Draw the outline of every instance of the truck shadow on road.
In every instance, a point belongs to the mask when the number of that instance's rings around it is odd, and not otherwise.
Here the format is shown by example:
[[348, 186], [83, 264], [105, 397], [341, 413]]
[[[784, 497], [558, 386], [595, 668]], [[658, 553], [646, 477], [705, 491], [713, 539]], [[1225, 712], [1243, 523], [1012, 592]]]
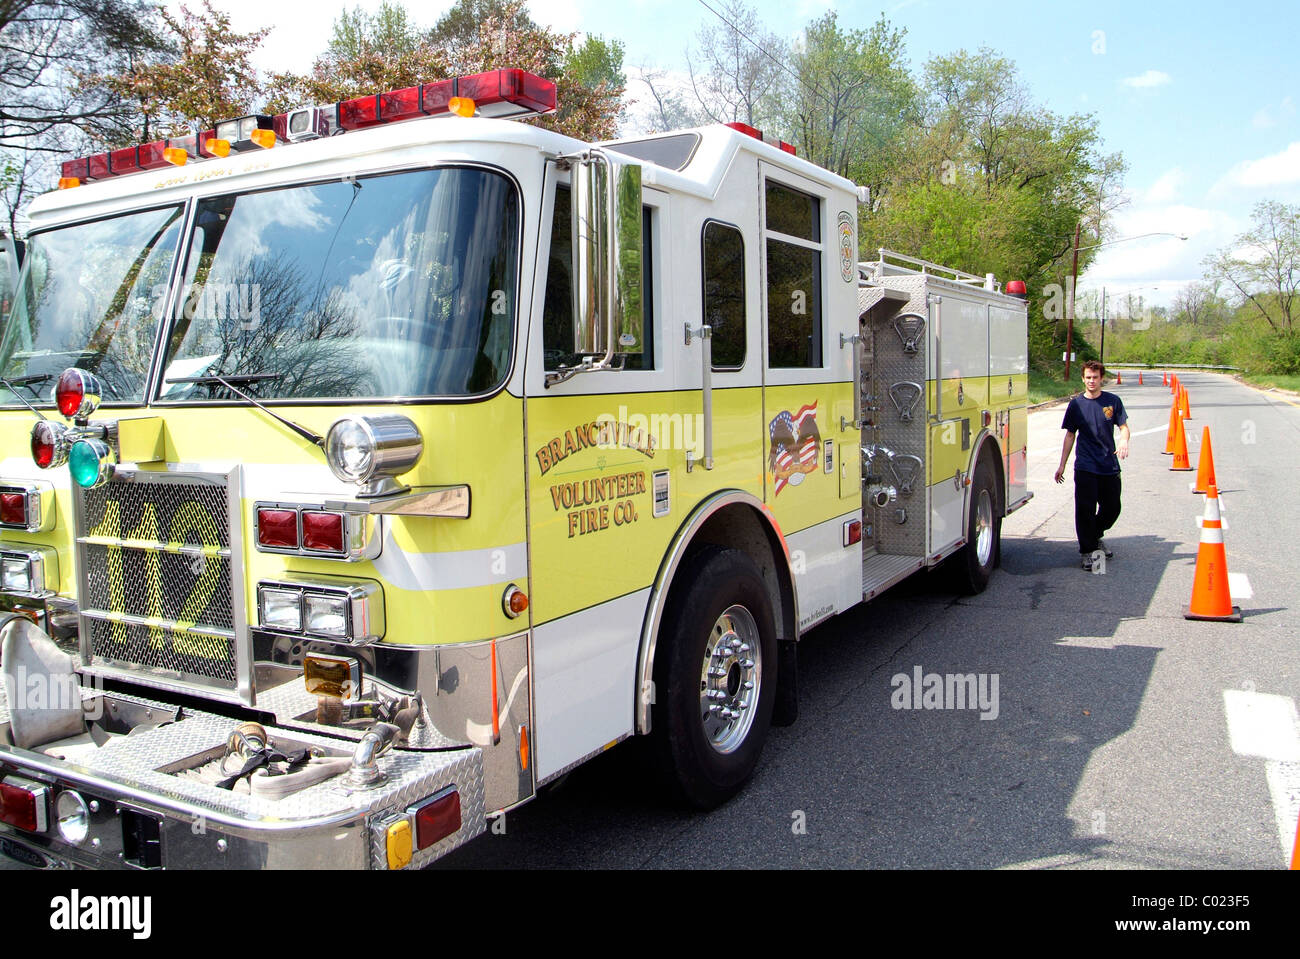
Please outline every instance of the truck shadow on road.
[[[800, 718], [793, 727], [772, 730], [759, 772], [740, 795], [712, 814], [694, 814], [665, 805], [651, 789], [643, 742], [627, 743], [572, 773], [563, 785], [508, 816], [504, 834], [484, 837], [434, 867], [703, 868], [989, 868], [1121, 864], [1107, 849], [1125, 816], [1124, 796], [1094, 801], [1077, 793], [1092, 754], [1132, 729], [1161, 648], [1114, 641], [1123, 619], [1181, 614], [1152, 607], [1165, 569], [1191, 555], [1184, 544], [1140, 536], [1115, 539], [1116, 556], [1103, 576], [1080, 570], [1072, 544], [1033, 538], [1004, 540], [1003, 567], [979, 597], [955, 597], [938, 575], [921, 575], [807, 633], [800, 646]], [[1174, 847], [1153, 850], [1124, 843], [1123, 864], [1170, 868], [1254, 864], [1190, 856]]]

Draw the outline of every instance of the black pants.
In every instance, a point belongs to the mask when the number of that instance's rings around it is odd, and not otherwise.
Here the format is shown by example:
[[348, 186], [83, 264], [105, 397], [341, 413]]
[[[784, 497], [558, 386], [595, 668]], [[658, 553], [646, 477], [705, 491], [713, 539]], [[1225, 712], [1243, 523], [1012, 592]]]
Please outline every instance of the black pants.
[[1097, 547], [1098, 541], [1119, 517], [1121, 510], [1121, 474], [1103, 475], [1077, 470], [1074, 474], [1075, 484], [1075, 514], [1076, 532], [1080, 553], [1091, 554]]

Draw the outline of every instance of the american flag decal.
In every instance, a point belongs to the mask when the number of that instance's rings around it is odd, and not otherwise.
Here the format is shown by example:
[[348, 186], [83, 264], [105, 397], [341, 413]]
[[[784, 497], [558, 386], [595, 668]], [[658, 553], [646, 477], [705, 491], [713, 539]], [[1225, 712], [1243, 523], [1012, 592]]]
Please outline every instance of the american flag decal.
[[815, 419], [817, 406], [817, 402], [800, 408], [795, 414], [782, 410], [771, 422], [769, 428], [770, 451], [769, 464], [774, 480], [773, 496], [778, 495], [788, 485], [800, 485], [805, 474], [817, 471], [820, 455], [820, 436]]

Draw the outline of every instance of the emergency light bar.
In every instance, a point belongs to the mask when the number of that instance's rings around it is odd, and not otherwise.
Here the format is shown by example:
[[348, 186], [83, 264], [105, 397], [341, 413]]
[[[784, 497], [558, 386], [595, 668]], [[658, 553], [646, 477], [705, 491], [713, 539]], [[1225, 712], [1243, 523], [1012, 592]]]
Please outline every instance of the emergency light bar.
[[732, 122], [723, 124], [727, 127], [762, 141], [792, 155], [796, 155], [796, 149], [793, 145], [773, 136], [765, 134], [761, 131], [747, 124], [739, 122]]
[[183, 164], [188, 160], [272, 147], [278, 142], [297, 142], [387, 123], [426, 117], [459, 115], [495, 118], [518, 118], [552, 112], [558, 107], [556, 82], [519, 69], [503, 69], [420, 84], [392, 91], [349, 99], [332, 105], [302, 107], [274, 116], [256, 114], [219, 122], [214, 129], [66, 161], [62, 165], [59, 189], [68, 189], [84, 182]]

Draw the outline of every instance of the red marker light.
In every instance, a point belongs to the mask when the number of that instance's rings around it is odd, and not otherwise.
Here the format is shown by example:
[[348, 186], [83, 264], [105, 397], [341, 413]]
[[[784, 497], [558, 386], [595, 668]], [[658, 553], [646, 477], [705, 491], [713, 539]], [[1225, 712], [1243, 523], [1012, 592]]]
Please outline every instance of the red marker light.
[[11, 777], [0, 783], [0, 821], [27, 832], [44, 832], [47, 827], [47, 789], [37, 784]]
[[416, 848], [422, 850], [455, 833], [461, 828], [462, 820], [460, 799], [458, 791], [452, 789], [444, 794], [430, 799], [414, 810], [416, 841]]
[[321, 552], [340, 553], [344, 552], [344, 527], [342, 514], [304, 510], [302, 514], [303, 536], [303, 549]]
[[257, 512], [257, 541], [260, 546], [278, 549], [298, 549], [297, 515], [296, 510], [259, 508]]
[[27, 521], [26, 514], [26, 495], [21, 492], [5, 492], [0, 494], [0, 523], [12, 526], [25, 526]]

